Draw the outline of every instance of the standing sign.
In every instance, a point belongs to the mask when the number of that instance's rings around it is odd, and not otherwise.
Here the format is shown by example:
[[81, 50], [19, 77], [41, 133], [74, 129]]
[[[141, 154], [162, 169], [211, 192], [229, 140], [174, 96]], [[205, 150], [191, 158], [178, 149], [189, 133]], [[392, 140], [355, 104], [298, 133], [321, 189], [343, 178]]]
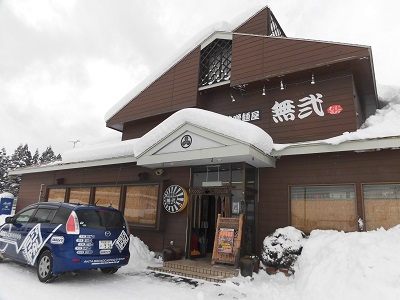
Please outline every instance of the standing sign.
[[238, 266], [240, 255], [240, 251], [242, 234], [243, 218], [243, 214], [240, 214], [239, 217], [221, 217], [221, 214], [218, 214], [215, 237], [214, 242], [214, 247], [213, 251], [211, 264], [220, 263], [228, 264], [232, 264], [236, 267]]
[[13, 204], [13, 199], [9, 198], [1, 198], [0, 201], [0, 215], [11, 215]]

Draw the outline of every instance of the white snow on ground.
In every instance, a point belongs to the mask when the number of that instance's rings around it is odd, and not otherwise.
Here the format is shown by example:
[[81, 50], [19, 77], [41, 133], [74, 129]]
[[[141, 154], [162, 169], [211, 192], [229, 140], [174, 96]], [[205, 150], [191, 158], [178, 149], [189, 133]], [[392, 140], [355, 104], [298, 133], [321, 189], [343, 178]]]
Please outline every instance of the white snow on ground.
[[[346, 233], [334, 231], [313, 231], [304, 244], [303, 251], [297, 263], [294, 276], [286, 278], [283, 274], [267, 275], [263, 269], [252, 278], [239, 276], [230, 280], [224, 284], [215, 284], [199, 281], [197, 286], [191, 285], [181, 280], [155, 276], [145, 268], [149, 265], [157, 265], [161, 263], [141, 240], [132, 236], [130, 245], [131, 255], [131, 262], [113, 275], [105, 275], [98, 271], [82, 271], [76, 276], [69, 274], [62, 274], [54, 283], [44, 284], [39, 282], [34, 268], [17, 264], [6, 259], [0, 265], [0, 300], [25, 299], [28, 294], [30, 299], [55, 299], [59, 300], [82, 299], [197, 299], [237, 299], [334, 300], [360, 299], [367, 300], [385, 299], [390, 300], [400, 299], [400, 225], [389, 230], [379, 229], [375, 231]], [[4, 217], [0, 216], [0, 222]]]

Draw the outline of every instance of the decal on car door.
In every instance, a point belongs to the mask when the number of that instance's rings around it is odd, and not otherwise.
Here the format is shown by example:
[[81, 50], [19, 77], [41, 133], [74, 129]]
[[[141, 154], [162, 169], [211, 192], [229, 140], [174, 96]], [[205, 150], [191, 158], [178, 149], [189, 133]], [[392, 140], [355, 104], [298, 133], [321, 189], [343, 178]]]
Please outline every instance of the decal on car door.
[[32, 228], [19, 246], [18, 247], [18, 243], [22, 238], [21, 234], [11, 232], [11, 224], [6, 224], [0, 228], [0, 242], [6, 243], [3, 249], [0, 249], [0, 252], [4, 253], [9, 245], [15, 245], [15, 253], [18, 254], [22, 251], [23, 256], [27, 263], [33, 266], [41, 249], [45, 244], [53, 235], [54, 233], [62, 224], [59, 224], [50, 234], [44, 241], [41, 232], [41, 224], [39, 223]]

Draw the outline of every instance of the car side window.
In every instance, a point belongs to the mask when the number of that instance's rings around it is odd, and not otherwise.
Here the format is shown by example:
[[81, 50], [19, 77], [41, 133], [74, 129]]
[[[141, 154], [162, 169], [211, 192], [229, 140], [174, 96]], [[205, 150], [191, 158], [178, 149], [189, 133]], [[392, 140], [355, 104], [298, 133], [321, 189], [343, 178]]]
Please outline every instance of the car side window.
[[55, 214], [55, 215], [51, 223], [56, 224], [64, 224], [67, 222], [68, 218], [71, 213], [72, 209], [67, 208], [63, 207], [59, 207], [59, 208]]
[[56, 209], [48, 208], [39, 208], [33, 217], [32, 221], [30, 222], [39, 223], [50, 223], [53, 219], [54, 216], [56, 212]]
[[25, 223], [29, 222], [30, 219], [34, 212], [35, 212], [36, 208], [32, 208], [27, 210], [26, 210], [18, 214], [14, 219], [14, 223]]

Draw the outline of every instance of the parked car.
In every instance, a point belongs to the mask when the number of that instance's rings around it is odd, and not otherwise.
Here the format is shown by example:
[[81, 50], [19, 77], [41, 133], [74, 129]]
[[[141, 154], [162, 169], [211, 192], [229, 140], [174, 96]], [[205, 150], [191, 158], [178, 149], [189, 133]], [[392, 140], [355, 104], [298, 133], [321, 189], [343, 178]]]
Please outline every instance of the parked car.
[[0, 226], [0, 261], [2, 256], [19, 262], [37, 267], [37, 276], [41, 282], [53, 282], [59, 274], [70, 271], [76, 271], [84, 269], [98, 269], [107, 274], [113, 274], [122, 266], [128, 264], [130, 258], [129, 245], [130, 235], [128, 225], [121, 212], [113, 208], [88, 205], [77, 205], [66, 203], [41, 202], [26, 207], [12, 217], [7, 217], [4, 224]]

